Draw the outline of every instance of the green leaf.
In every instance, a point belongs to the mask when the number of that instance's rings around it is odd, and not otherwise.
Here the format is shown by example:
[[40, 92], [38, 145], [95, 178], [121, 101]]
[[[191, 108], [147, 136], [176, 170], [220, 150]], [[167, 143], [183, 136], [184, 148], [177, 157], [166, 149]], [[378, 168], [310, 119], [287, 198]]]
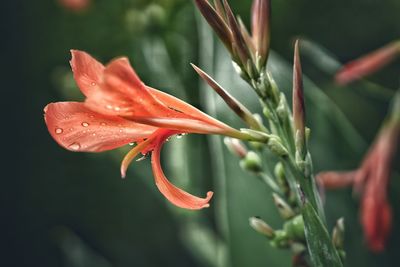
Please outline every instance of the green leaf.
[[310, 257], [314, 267], [324, 267], [328, 266], [333, 267], [339, 267], [343, 265], [327, 231], [312, 205], [307, 201], [302, 208], [302, 213], [305, 223], [306, 221], [305, 228], [306, 239], [313, 242], [307, 242], [308, 249], [310, 253]]

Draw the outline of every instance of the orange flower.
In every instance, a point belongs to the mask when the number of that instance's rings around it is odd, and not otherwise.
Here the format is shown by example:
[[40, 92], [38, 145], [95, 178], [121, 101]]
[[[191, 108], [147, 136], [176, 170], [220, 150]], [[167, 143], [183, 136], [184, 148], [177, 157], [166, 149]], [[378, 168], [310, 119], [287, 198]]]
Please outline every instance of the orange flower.
[[209, 116], [190, 105], [172, 96], [147, 86], [141, 81], [130, 65], [127, 58], [119, 58], [104, 66], [88, 54], [81, 51], [71, 50], [72, 56], [71, 64], [75, 79], [81, 91], [86, 97], [85, 102], [63, 102], [51, 103], [45, 107], [45, 121], [51, 135], [59, 145], [71, 151], [88, 152], [99, 152], [116, 148], [134, 142], [138, 143], [125, 157], [121, 165], [121, 176], [125, 177], [127, 167], [134, 158], [140, 153], [145, 155], [152, 151], [151, 162], [156, 184], [161, 193], [172, 203], [179, 207], [189, 209], [199, 209], [207, 207], [213, 193], [208, 191], [206, 198], [196, 197], [176, 187], [167, 180], [161, 168], [160, 159], [161, 148], [164, 142], [172, 135], [187, 133], [210, 134], [219, 134], [243, 139], [244, 134]]
[[[326, 188], [338, 188], [353, 185], [354, 190], [361, 195], [361, 205], [360, 218], [364, 229], [364, 233], [369, 247], [372, 251], [379, 252], [384, 250], [386, 242], [391, 230], [392, 220], [392, 211], [387, 197], [387, 193], [391, 170], [392, 163], [400, 137], [400, 123], [391, 119], [383, 128], [367, 154], [361, 166], [356, 171], [342, 172], [325, 172], [318, 174], [317, 178], [320, 184]], [[398, 114], [394, 114], [394, 119], [397, 119]]]

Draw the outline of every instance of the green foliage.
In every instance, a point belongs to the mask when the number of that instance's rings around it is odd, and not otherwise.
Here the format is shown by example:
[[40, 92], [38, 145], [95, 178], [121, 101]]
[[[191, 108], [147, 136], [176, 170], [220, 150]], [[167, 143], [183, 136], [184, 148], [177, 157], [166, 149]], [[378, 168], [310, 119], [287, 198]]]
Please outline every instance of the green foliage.
[[[93, 54], [104, 62], [117, 56], [126, 55], [146, 83], [182, 98], [233, 126], [244, 127], [212, 90], [196, 82], [196, 73], [189, 67], [189, 62], [197, 63], [254, 112], [262, 115], [256, 96], [251, 94], [250, 88], [235, 76], [228, 55], [215, 43], [209, 29], [197, 29], [192, 2], [181, 0], [136, 1], [132, 0], [117, 1], [97, 0], [87, 12], [77, 14], [64, 10], [54, 0], [44, 1], [11, 1], [9, 5], [18, 5], [14, 12], [4, 16], [7, 22], [18, 20], [16, 28], [5, 23], [12, 33], [4, 41], [15, 40], [8, 53], [14, 65], [6, 65], [12, 72], [4, 86], [6, 93], [17, 92], [18, 97], [5, 95], [4, 100], [13, 104], [8, 110], [16, 124], [10, 143], [14, 144], [8, 157], [13, 161], [11, 171], [2, 173], [2, 196], [6, 196], [2, 231], [7, 244], [1, 266], [201, 266], [290, 266], [290, 254], [271, 247], [268, 240], [258, 235], [248, 226], [248, 218], [257, 214], [274, 227], [283, 224], [270, 197], [271, 193], [264, 183], [239, 167], [237, 158], [228, 153], [219, 137], [189, 136], [169, 142], [164, 152], [166, 172], [173, 182], [199, 196], [211, 188], [215, 193], [210, 209], [196, 213], [183, 212], [166, 204], [155, 188], [147, 162], [135, 163], [126, 181], [119, 180], [118, 167], [123, 151], [92, 155], [69, 153], [59, 148], [47, 134], [42, 118], [42, 108], [49, 102], [60, 100], [78, 100], [78, 94], [69, 74], [69, 48], [79, 48]], [[313, 1], [273, 1], [272, 46], [278, 53], [271, 53], [269, 66], [280, 88], [289, 93], [291, 89], [291, 64], [285, 61], [292, 56], [291, 41], [298, 34], [304, 35], [327, 47], [345, 61], [399, 37], [398, 16], [400, 6], [397, 0], [381, 1]], [[360, 83], [341, 90], [332, 84], [330, 74], [306, 59], [304, 70], [318, 85], [305, 78], [307, 124], [311, 129], [310, 145], [316, 171], [334, 168], [355, 168], [367, 147], [365, 140], [371, 140], [386, 110], [385, 97], [380, 94], [381, 87]], [[394, 229], [387, 251], [381, 255], [372, 255], [364, 247], [358, 219], [358, 208], [349, 191], [328, 194], [325, 202], [329, 230], [339, 216], [344, 216], [346, 224], [345, 248], [347, 266], [395, 266], [398, 260], [399, 232], [399, 179], [393, 179], [390, 190], [394, 213]], [[398, 64], [393, 64], [386, 72], [374, 76], [373, 80], [393, 88], [397, 86]], [[231, 1], [234, 9], [246, 20], [251, 1]], [[275, 162], [263, 151], [263, 163], [273, 169]], [[313, 217], [313, 210], [306, 210], [309, 216]]]

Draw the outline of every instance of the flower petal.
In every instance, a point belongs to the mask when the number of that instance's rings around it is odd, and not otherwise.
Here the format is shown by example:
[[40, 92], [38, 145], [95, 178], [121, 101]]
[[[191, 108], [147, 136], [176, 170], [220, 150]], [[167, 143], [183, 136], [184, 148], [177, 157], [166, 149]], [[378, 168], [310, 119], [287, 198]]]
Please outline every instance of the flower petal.
[[75, 81], [76, 81], [78, 86], [84, 95], [88, 97], [93, 93], [99, 90], [99, 86], [102, 80], [103, 74], [105, 67], [99, 62], [87, 53], [82, 51], [76, 50], [71, 50], [72, 58], [70, 62], [71, 67], [73, 72]]
[[116, 148], [126, 144], [144, 139], [153, 133], [157, 129], [153, 127], [136, 123], [126, 120], [117, 116], [113, 117], [97, 113], [87, 108], [83, 103], [73, 102], [59, 102], [50, 104], [45, 107], [45, 120], [49, 131], [53, 138], [63, 147], [69, 150], [74, 151], [99, 152]]
[[86, 104], [92, 109], [104, 114], [121, 116], [131, 120], [137, 117], [141, 117], [145, 116], [150, 117], [160, 116], [183, 117], [181, 113], [167, 107], [159, 100], [151, 94], [130, 65], [127, 58], [119, 58], [114, 60], [105, 67], [103, 81], [99, 89], [94, 93], [87, 97]]
[[153, 95], [166, 105], [167, 107], [185, 115], [186, 118], [190, 118], [202, 121], [208, 124], [212, 124], [221, 128], [230, 128], [230, 127], [196, 108], [189, 104], [173, 96], [166, 93], [150, 87], [147, 87]]
[[320, 185], [324, 188], [331, 189], [343, 188], [352, 185], [354, 181], [357, 171], [338, 172], [334, 171], [329, 171], [325, 172], [322, 172], [318, 174], [316, 178], [319, 184]]
[[236, 130], [232, 128], [224, 129], [218, 127], [213, 125], [206, 124], [202, 121], [192, 119], [180, 118], [157, 118], [141, 117], [135, 119], [136, 122], [156, 127], [180, 131], [183, 133], [187, 133], [210, 134], [222, 134], [229, 135], [230, 132], [236, 132]]
[[363, 227], [368, 246], [372, 251], [376, 252], [380, 252], [384, 250], [386, 245], [387, 240], [390, 234], [392, 226], [392, 211], [390, 206], [385, 196], [379, 196], [372, 186], [366, 189], [365, 195], [363, 197], [361, 205], [361, 220]]
[[209, 207], [209, 202], [213, 194], [210, 190], [205, 198], [200, 198], [192, 195], [178, 188], [169, 182], [165, 176], [162, 170], [160, 161], [160, 157], [161, 147], [166, 137], [159, 138], [152, 154], [152, 158], [151, 162], [156, 184], [161, 193], [173, 204], [179, 207], [187, 209], [196, 210]]

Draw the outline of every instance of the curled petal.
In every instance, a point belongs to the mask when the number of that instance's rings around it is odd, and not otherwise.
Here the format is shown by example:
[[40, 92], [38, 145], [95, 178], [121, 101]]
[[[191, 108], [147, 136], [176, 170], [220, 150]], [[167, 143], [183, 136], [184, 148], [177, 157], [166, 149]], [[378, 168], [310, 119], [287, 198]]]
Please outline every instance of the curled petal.
[[126, 154], [121, 164], [120, 173], [121, 171], [121, 177], [124, 178], [126, 177], [126, 172], [128, 167], [134, 158], [141, 152], [147, 149], [145, 148], [155, 139], [153, 138], [149, 138], [139, 143]]
[[87, 108], [83, 103], [73, 102], [59, 102], [47, 105], [44, 110], [45, 121], [50, 134], [62, 147], [72, 151], [99, 152], [116, 148], [135, 141], [141, 140], [156, 131], [154, 127], [132, 122], [116, 116], [109, 116], [97, 113]]
[[159, 139], [152, 154], [152, 158], [151, 162], [156, 184], [161, 193], [173, 204], [179, 207], [187, 209], [196, 210], [209, 207], [209, 202], [213, 194], [210, 190], [205, 198], [200, 198], [192, 195], [178, 188], [169, 182], [165, 176], [162, 170], [160, 161], [160, 157], [161, 147], [165, 140], [165, 136], [163, 139]]

